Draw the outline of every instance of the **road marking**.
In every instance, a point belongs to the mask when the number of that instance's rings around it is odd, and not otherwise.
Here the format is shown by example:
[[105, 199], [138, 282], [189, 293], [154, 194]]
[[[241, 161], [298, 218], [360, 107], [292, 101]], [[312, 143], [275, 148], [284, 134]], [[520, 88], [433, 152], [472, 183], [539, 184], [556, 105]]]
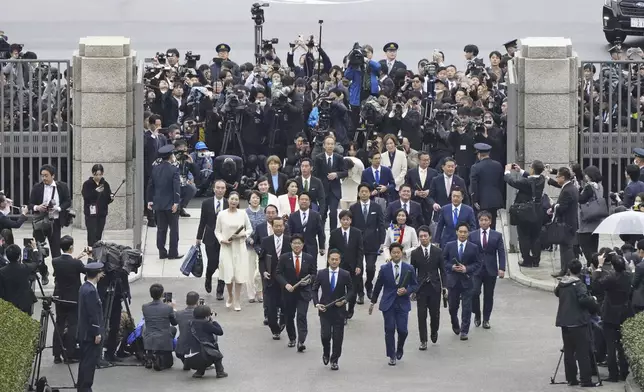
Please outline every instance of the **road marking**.
[[271, 3], [285, 4], [308, 5], [341, 5], [350, 4], [365, 3], [375, 1], [373, 0], [267, 0]]

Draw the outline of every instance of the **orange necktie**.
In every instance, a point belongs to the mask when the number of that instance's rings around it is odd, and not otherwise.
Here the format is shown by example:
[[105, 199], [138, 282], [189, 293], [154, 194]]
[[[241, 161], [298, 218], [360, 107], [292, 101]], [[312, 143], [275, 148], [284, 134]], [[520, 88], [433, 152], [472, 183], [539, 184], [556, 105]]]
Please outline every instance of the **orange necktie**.
[[300, 272], [300, 267], [301, 269], [300, 263], [299, 256], [296, 256], [295, 258], [296, 260], [295, 267], [296, 274], [299, 278]]

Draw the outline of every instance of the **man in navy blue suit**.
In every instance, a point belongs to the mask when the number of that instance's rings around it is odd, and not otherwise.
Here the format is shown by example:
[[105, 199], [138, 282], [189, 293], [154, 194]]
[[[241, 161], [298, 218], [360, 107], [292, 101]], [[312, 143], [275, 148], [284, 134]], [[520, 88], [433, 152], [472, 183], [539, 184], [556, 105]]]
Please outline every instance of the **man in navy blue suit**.
[[419, 164], [418, 168], [408, 170], [406, 177], [405, 182], [411, 186], [413, 191], [413, 200], [421, 204], [425, 223], [430, 225], [433, 213], [432, 206], [430, 203], [429, 191], [432, 180], [439, 175], [437, 171], [430, 167], [430, 154], [422, 151], [418, 153]]
[[465, 204], [469, 204], [469, 197], [464, 179], [453, 173], [456, 171], [456, 161], [450, 157], [444, 160], [442, 168], [443, 173], [433, 178], [430, 186], [428, 199], [434, 211], [438, 212], [442, 206], [449, 204], [452, 190], [458, 188], [462, 190], [463, 197], [463, 201]]
[[[479, 246], [473, 243], [468, 241], [469, 231], [469, 227], [467, 223], [461, 222], [457, 224], [457, 240], [447, 243], [443, 251], [443, 256], [446, 270], [448, 294], [449, 308], [453, 332], [457, 335], [460, 335], [460, 340], [468, 340], [468, 335], [471, 318], [472, 306], [473, 277], [477, 275], [481, 266], [481, 252]], [[458, 311], [461, 301], [462, 301], [461, 323], [459, 326]]]
[[490, 325], [489, 321], [493, 306], [494, 291], [496, 283], [497, 277], [504, 278], [506, 265], [505, 247], [501, 233], [494, 230], [491, 227], [493, 217], [492, 214], [486, 211], [478, 213], [479, 229], [471, 232], [469, 236], [469, 241], [479, 246], [481, 250], [482, 265], [478, 274], [472, 277], [474, 285], [472, 300], [472, 308], [475, 315], [475, 327], [481, 326], [481, 315], [480, 300], [481, 288], [483, 287], [484, 300], [483, 307], [483, 329], [490, 329]]
[[102, 304], [97, 289], [98, 281], [104, 276], [103, 267], [103, 263], [97, 262], [89, 263], [85, 266], [87, 281], [80, 287], [78, 298], [78, 327], [76, 333], [76, 340], [80, 342], [80, 361], [78, 367], [78, 371], [77, 384], [79, 392], [91, 392], [94, 379], [94, 375], [98, 362], [101, 357], [102, 345], [102, 337], [105, 333], [104, 328]]
[[310, 196], [306, 193], [301, 193], [299, 197], [299, 204], [300, 210], [290, 215], [288, 221], [288, 226], [291, 234], [301, 234], [305, 240], [304, 251], [315, 258], [317, 253], [324, 256], [326, 239], [323, 221], [320, 214], [310, 209]]
[[387, 167], [381, 166], [380, 162], [381, 160], [381, 154], [377, 151], [371, 151], [369, 155], [371, 166], [363, 171], [361, 178], [361, 183], [369, 184], [373, 189], [371, 196], [374, 197], [380, 197], [385, 199], [391, 201], [395, 194], [395, 181], [391, 170]]
[[[413, 266], [402, 262], [403, 246], [396, 242], [389, 246], [391, 261], [383, 265], [380, 270], [374, 288], [369, 311], [370, 316], [381, 290], [383, 294], [379, 309], [383, 313], [385, 332], [386, 355], [389, 359], [389, 366], [396, 366], [396, 360], [400, 360], [403, 356], [404, 343], [408, 335], [408, 317], [411, 309], [410, 294], [416, 291], [418, 287], [416, 275]], [[398, 343], [396, 346], [394, 333], [398, 332]]]
[[407, 184], [402, 184], [399, 189], [399, 193], [400, 199], [389, 204], [387, 208], [386, 219], [387, 225], [395, 220], [395, 212], [402, 208], [407, 212], [408, 216], [407, 224], [417, 230], [421, 226], [425, 224], [422, 208], [420, 204], [412, 200], [411, 201], [412, 190], [411, 186]]
[[[331, 135], [325, 137], [324, 142], [324, 148], [325, 152], [316, 156], [314, 162], [313, 175], [321, 180], [326, 198], [326, 208], [329, 212], [330, 226], [330, 230], [337, 228], [337, 211], [339, 203], [342, 198], [341, 179], [346, 178], [348, 174], [342, 155], [334, 153], [335, 143], [335, 137]], [[327, 211], [319, 211], [324, 223], [326, 221]]]
[[470, 230], [474, 230], [476, 226], [475, 215], [473, 209], [469, 206], [462, 204], [463, 198], [463, 191], [459, 188], [454, 188], [451, 197], [452, 202], [442, 207], [438, 215], [439, 216], [436, 231], [434, 238], [442, 249], [449, 242], [456, 240], [456, 234], [457, 228], [460, 223], [466, 223]]
[[484, 143], [478, 143], [473, 146], [477, 151], [479, 161], [472, 166], [470, 172], [470, 188], [472, 204], [478, 211], [488, 211], [492, 217], [492, 229], [496, 228], [497, 209], [504, 207], [503, 194], [505, 192], [504, 171], [503, 166], [498, 162], [490, 158], [490, 154], [491, 146]]

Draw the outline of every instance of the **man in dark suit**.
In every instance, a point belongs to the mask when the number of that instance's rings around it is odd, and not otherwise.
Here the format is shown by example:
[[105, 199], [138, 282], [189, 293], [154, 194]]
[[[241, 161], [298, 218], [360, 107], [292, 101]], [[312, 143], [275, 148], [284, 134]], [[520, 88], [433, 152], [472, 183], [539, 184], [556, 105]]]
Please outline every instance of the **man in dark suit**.
[[324, 225], [320, 214], [310, 209], [310, 198], [308, 194], [304, 193], [299, 195], [299, 204], [300, 210], [293, 213], [289, 216], [288, 223], [289, 230], [291, 234], [301, 234], [305, 240], [304, 251], [316, 259], [318, 253], [324, 255], [326, 239], [326, 235], [324, 229]]
[[[385, 332], [386, 354], [389, 359], [389, 366], [396, 366], [396, 360], [400, 360], [403, 356], [404, 350], [404, 344], [408, 334], [408, 315], [411, 309], [410, 294], [416, 292], [418, 285], [416, 274], [412, 266], [402, 262], [403, 248], [399, 243], [395, 242], [389, 246], [391, 261], [383, 265], [379, 271], [369, 309], [370, 316], [378, 299], [381, 289], [384, 293], [378, 309], [383, 313]], [[398, 334], [398, 345], [395, 344], [395, 334], [396, 330]]]
[[105, 275], [102, 271], [104, 265], [98, 261], [93, 263], [88, 263], [85, 267], [87, 279], [80, 289], [78, 297], [78, 318], [77, 339], [80, 343], [80, 357], [77, 380], [78, 392], [92, 392], [92, 387], [94, 379], [94, 374], [101, 355], [101, 343], [104, 332], [103, 310], [101, 301], [96, 287], [99, 280]]
[[[348, 172], [345, 166], [344, 159], [340, 154], [334, 153], [335, 143], [335, 137], [331, 136], [327, 136], [324, 140], [324, 148], [325, 152], [320, 154], [315, 158], [313, 171], [313, 175], [321, 180], [326, 198], [326, 206], [330, 215], [330, 228], [331, 230], [337, 227], [337, 210], [342, 197], [341, 184], [340, 180], [347, 177]], [[326, 210], [320, 212], [324, 222], [326, 220]]]
[[441, 249], [444, 249], [445, 244], [455, 240], [457, 236], [456, 234], [457, 228], [460, 223], [466, 223], [470, 230], [474, 230], [476, 226], [475, 215], [473, 210], [469, 205], [462, 204], [463, 198], [463, 191], [460, 189], [453, 189], [451, 196], [452, 202], [442, 207], [438, 215], [438, 221], [434, 241], [440, 245]]
[[400, 199], [390, 203], [387, 208], [386, 218], [386, 222], [390, 223], [395, 221], [395, 213], [402, 208], [407, 212], [408, 216], [407, 224], [417, 230], [421, 226], [425, 224], [422, 208], [420, 204], [412, 200], [411, 201], [412, 190], [411, 186], [407, 184], [402, 184], [399, 189]]
[[153, 368], [158, 371], [171, 368], [173, 364], [172, 351], [173, 353], [173, 340], [176, 333], [176, 328], [177, 322], [175, 312], [175, 306], [174, 302], [166, 302], [164, 295], [164, 289], [161, 284], [155, 283], [151, 285], [149, 290], [152, 301], [142, 305], [142, 313], [145, 320], [145, 324], [142, 335], [144, 347], [147, 353], [147, 359], [146, 368]]
[[[258, 256], [261, 257], [262, 251], [261, 245], [264, 239], [274, 234], [273, 233], [272, 223], [276, 219], [283, 219], [278, 216], [278, 210], [277, 206], [269, 204], [264, 209], [264, 213], [267, 221], [261, 223], [256, 226], [251, 237], [253, 243], [253, 247]], [[267, 314], [267, 305], [265, 297], [263, 304], [264, 314], [264, 325], [267, 326], [269, 325]], [[267, 292], [265, 286], [266, 281], [262, 278], [262, 283], [264, 286], [263, 293]], [[288, 234], [286, 223], [282, 220], [284, 224], [284, 233]]]
[[5, 251], [5, 256], [10, 263], [0, 269], [0, 298], [11, 303], [21, 311], [30, 315], [32, 314], [32, 307], [35, 300], [35, 296], [31, 288], [30, 276], [34, 273], [37, 267], [37, 263], [26, 261], [21, 263], [22, 255], [22, 251], [18, 245], [12, 244], [7, 247]]
[[361, 177], [361, 183], [366, 183], [371, 185], [373, 189], [371, 196], [376, 197], [380, 197], [386, 200], [392, 200], [395, 194], [395, 181], [391, 170], [387, 167], [381, 166], [381, 153], [373, 149], [369, 154], [369, 159], [372, 165], [364, 170]]
[[175, 349], [175, 354], [183, 363], [183, 370], [190, 370], [190, 367], [186, 365], [185, 359], [185, 355], [189, 353], [189, 347], [190, 341], [193, 337], [190, 324], [194, 319], [194, 310], [197, 306], [199, 301], [199, 293], [191, 291], [186, 294], [186, 308], [176, 312], [176, 317], [179, 334]]
[[[226, 183], [222, 180], [218, 180], [213, 183], [214, 194], [214, 198], [207, 198], [202, 202], [200, 219], [196, 237], [196, 245], [199, 246], [203, 242], [205, 246], [206, 254], [208, 261], [205, 277], [205, 289], [207, 293], [211, 293], [212, 289], [212, 277], [219, 266], [219, 261], [220, 245], [214, 234], [218, 213], [228, 208], [228, 202], [225, 197], [226, 189]], [[217, 285], [216, 292], [217, 300], [223, 300], [223, 296], [225, 285], [224, 281], [219, 279]]]
[[[353, 284], [351, 276], [346, 270], [339, 268], [342, 253], [337, 249], [330, 248], [328, 255], [328, 261], [329, 267], [318, 271], [313, 287], [313, 303], [319, 312], [321, 331], [321, 338], [323, 349], [323, 362], [325, 366], [331, 361], [331, 370], [338, 370], [338, 360], [341, 355], [344, 332], [344, 327], [347, 316], [346, 304], [348, 299], [353, 297]], [[331, 339], [334, 343], [331, 351]], [[320, 287], [322, 290], [321, 297], [319, 293]], [[338, 302], [332, 304], [333, 300]]]
[[[304, 344], [308, 333], [307, 316], [308, 307], [311, 300], [311, 285], [316, 277], [317, 265], [315, 257], [302, 251], [304, 246], [304, 238], [299, 234], [294, 234], [291, 238], [291, 246], [292, 252], [284, 253], [280, 256], [275, 275], [275, 279], [280, 286], [284, 288], [283, 304], [286, 318], [286, 328], [289, 339], [288, 347], [295, 347], [297, 338], [297, 346], [298, 352], [303, 352], [307, 348]], [[296, 335], [295, 319], [297, 313], [297, 333]]]
[[431, 232], [428, 226], [421, 226], [418, 230], [418, 236], [421, 245], [411, 252], [410, 263], [418, 275], [419, 287], [415, 295], [417, 303], [419, 335], [421, 343], [419, 349], [423, 351], [427, 349], [428, 336], [427, 329], [427, 316], [428, 310], [430, 317], [431, 339], [432, 343], [436, 343], [440, 324], [440, 302], [445, 290], [443, 285], [445, 269], [444, 262], [441, 251], [438, 247], [431, 245]]
[[[277, 265], [282, 254], [287, 254], [291, 252], [290, 237], [284, 235], [285, 224], [283, 220], [275, 217], [272, 221], [272, 235], [262, 238], [261, 242], [258, 265], [259, 271], [262, 277], [266, 324], [271, 330], [274, 340], [279, 340], [286, 321], [283, 314], [284, 308], [282, 301], [282, 287], [276, 280]], [[281, 316], [278, 320], [278, 310], [281, 310]]]
[[[543, 211], [540, 207], [546, 180], [542, 174], [545, 168], [543, 162], [536, 160], [531, 163], [530, 172], [524, 171], [516, 165], [510, 164], [506, 165], [504, 179], [508, 185], [518, 190], [514, 200], [514, 204], [520, 204], [529, 202], [534, 203], [539, 212]], [[538, 267], [541, 253], [540, 234], [542, 225], [541, 218], [543, 213], [536, 213], [537, 220], [529, 219], [511, 223], [516, 224], [520, 251], [522, 258], [522, 262], [518, 264], [523, 267]]]
[[[453, 331], [456, 335], [460, 335], [460, 340], [468, 340], [468, 335], [472, 311], [472, 299], [473, 281], [472, 277], [477, 275], [481, 266], [480, 246], [468, 241], [469, 231], [469, 227], [467, 223], [461, 222], [457, 226], [457, 240], [447, 243], [443, 251], [443, 256], [447, 279], [449, 309]], [[461, 324], [459, 326], [458, 311], [462, 300]]]
[[[179, 235], [178, 216], [180, 201], [180, 182], [179, 169], [173, 163], [175, 160], [173, 153], [174, 148], [171, 144], [163, 147], [159, 151], [159, 156], [164, 160], [159, 164], [154, 167], [148, 185], [148, 195], [147, 206], [149, 210], [154, 210], [157, 221], [157, 245], [160, 259], [179, 259], [184, 256], [178, 254], [178, 245]], [[170, 230], [170, 236], [169, 251], [165, 247], [168, 229]]]
[[[454, 174], [456, 167], [456, 161], [452, 158], [445, 158], [442, 168], [443, 173], [433, 178], [429, 191], [429, 201], [433, 208], [434, 212], [438, 212], [441, 208], [443, 206], [450, 203], [451, 199], [451, 193], [453, 189], [457, 188], [461, 189], [463, 196], [463, 203], [469, 204], [469, 198], [465, 182], [462, 178]], [[436, 214], [434, 219], [438, 219]]]
[[302, 158], [300, 161], [301, 176], [295, 177], [295, 180], [298, 185], [300, 192], [308, 193], [311, 200], [312, 207], [315, 211], [316, 205], [318, 211], [322, 212], [326, 211], [327, 206], [326, 203], [326, 198], [325, 189], [322, 181], [318, 178], [311, 175], [312, 169], [312, 162], [310, 158]]
[[473, 146], [477, 151], [479, 161], [472, 166], [470, 170], [470, 189], [472, 204], [478, 212], [483, 211], [490, 212], [492, 221], [491, 226], [493, 230], [496, 228], [497, 210], [503, 207], [503, 192], [505, 191], [504, 174], [503, 166], [498, 162], [490, 158], [491, 145], [483, 143], [478, 143]]
[[391, 42], [384, 45], [383, 50], [386, 55], [386, 59], [381, 60], [378, 62], [382, 65], [380, 66], [387, 65], [388, 75], [392, 76], [396, 75], [396, 71], [401, 70], [407, 70], [407, 66], [400, 61], [396, 60], [398, 47], [400, 46], [395, 42]]
[[480, 300], [481, 288], [483, 287], [484, 302], [483, 303], [483, 317], [482, 321], [484, 329], [490, 329], [490, 325], [489, 321], [493, 306], [494, 292], [497, 278], [505, 278], [506, 260], [505, 247], [501, 233], [496, 231], [491, 228], [492, 214], [486, 211], [483, 211], [478, 214], [479, 229], [471, 232], [468, 241], [477, 245], [481, 250], [481, 259], [482, 265], [478, 274], [472, 276], [473, 281], [472, 308], [475, 315], [475, 327], [481, 326], [481, 311]]
[[54, 339], [53, 346], [54, 363], [58, 364], [62, 362], [61, 355], [65, 350], [62, 358], [69, 362], [73, 361], [76, 344], [75, 338], [78, 321], [78, 308], [77, 304], [81, 285], [81, 274], [85, 274], [85, 264], [80, 260], [75, 258], [72, 254], [74, 250], [74, 240], [71, 236], [67, 235], [61, 238], [60, 244], [63, 254], [57, 257], [52, 260], [53, 270], [53, 275], [55, 279], [55, 286], [53, 295], [58, 297], [64, 301], [70, 301], [74, 303], [62, 302], [55, 303], [57, 329], [62, 334], [67, 328], [67, 334], [63, 335], [64, 340], [62, 348], [59, 339]]
[[331, 231], [329, 237], [329, 249], [335, 249], [339, 251], [341, 256], [340, 268], [348, 272], [354, 285], [351, 291], [353, 295], [347, 298], [349, 305], [347, 319], [352, 319], [356, 302], [356, 297], [355, 293], [358, 288], [362, 289], [363, 270], [364, 266], [363, 262], [364, 254], [364, 245], [362, 233], [359, 229], [351, 226], [353, 217], [351, 212], [347, 210], [342, 210], [339, 215], [341, 227]]
[[[349, 209], [352, 215], [352, 226], [362, 231], [364, 247], [366, 279], [364, 285], [368, 298], [371, 298], [375, 274], [377, 257], [380, 252], [380, 245], [384, 243], [386, 232], [386, 226], [384, 213], [381, 207], [369, 199], [372, 191], [370, 184], [363, 183], [358, 186], [358, 203], [353, 204]], [[356, 291], [358, 304], [364, 304], [364, 295], [362, 279], [359, 279]], [[362, 267], [362, 262], [358, 259], [358, 265]]]
[[579, 200], [579, 192], [572, 182], [572, 174], [569, 168], [565, 167], [560, 167], [557, 173], [556, 181], [562, 187], [556, 204], [548, 211], [549, 216], [554, 214], [557, 220], [566, 225], [567, 232], [563, 243], [559, 244], [561, 269], [558, 273], [552, 273], [553, 277], [563, 277], [568, 269], [568, 263], [575, 258], [573, 250], [573, 246], [576, 242], [576, 233], [579, 227], [578, 217], [579, 207], [578, 198]]
[[[168, 144], [167, 138], [163, 134], [159, 132], [162, 126], [161, 116], [153, 113], [148, 119], [148, 128], [145, 132], [144, 137], [144, 199], [146, 203], [149, 199], [147, 192], [149, 179], [152, 172], [153, 164], [158, 157], [158, 152], [160, 148]], [[146, 214], [148, 219], [148, 227], [156, 227], [156, 225], [153, 211], [149, 210], [146, 210]]]
[[180, 113], [185, 112], [188, 108], [186, 100], [183, 97], [184, 91], [182, 83], [175, 83], [171, 92], [166, 92], [163, 97], [163, 123], [164, 127], [168, 127], [173, 124], [176, 124], [180, 122]]
[[31, 191], [29, 203], [29, 207], [40, 216], [47, 215], [51, 221], [51, 228], [45, 231], [39, 230], [34, 230], [33, 235], [37, 242], [41, 242], [48, 241], [50, 248], [52, 259], [61, 255], [60, 243], [61, 231], [62, 226], [66, 224], [67, 216], [67, 211], [71, 206], [71, 196], [67, 184], [59, 181], [55, 181], [56, 169], [50, 165], [43, 165], [40, 170], [41, 178], [41, 182], [35, 185]]
[[424, 220], [426, 224], [430, 224], [432, 220], [433, 210], [430, 202], [429, 191], [432, 180], [439, 175], [437, 171], [430, 167], [430, 157], [429, 153], [420, 151], [418, 155], [419, 159], [419, 167], [408, 171], [406, 176], [405, 183], [411, 186], [413, 194], [412, 200], [418, 203], [422, 206]]

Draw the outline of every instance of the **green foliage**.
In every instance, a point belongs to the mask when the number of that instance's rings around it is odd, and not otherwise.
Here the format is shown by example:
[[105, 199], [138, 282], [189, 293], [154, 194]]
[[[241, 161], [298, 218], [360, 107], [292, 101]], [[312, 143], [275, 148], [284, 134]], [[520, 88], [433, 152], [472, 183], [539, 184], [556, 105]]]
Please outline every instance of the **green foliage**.
[[28, 378], [29, 378], [39, 335], [39, 323], [28, 315], [15, 308], [12, 304], [0, 299], [0, 392], [20, 392], [25, 390]]
[[640, 388], [644, 388], [644, 312], [639, 312], [635, 317], [631, 318], [624, 323], [622, 327], [622, 339], [625, 352], [629, 362], [631, 373]]

